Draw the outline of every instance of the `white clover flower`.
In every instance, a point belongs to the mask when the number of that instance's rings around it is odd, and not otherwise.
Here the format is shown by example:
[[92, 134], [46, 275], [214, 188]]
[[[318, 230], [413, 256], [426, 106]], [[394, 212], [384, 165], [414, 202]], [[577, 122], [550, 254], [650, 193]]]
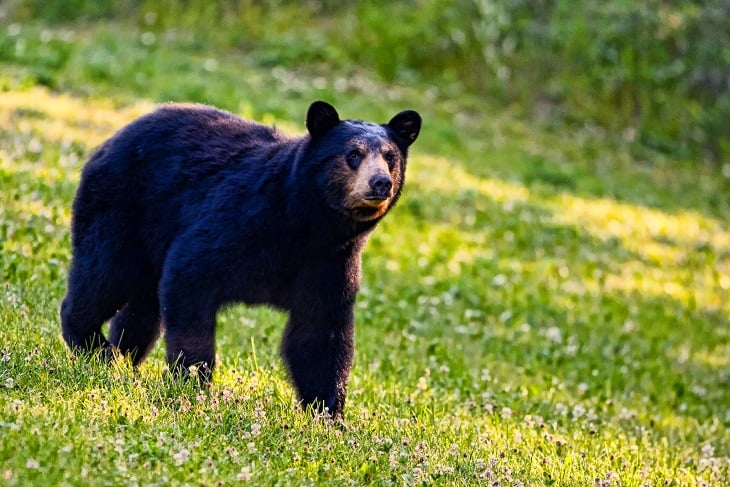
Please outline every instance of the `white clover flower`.
[[714, 448], [710, 443], [703, 445], [701, 449], [702, 456], [706, 458], [710, 458], [714, 456]]
[[577, 405], [573, 407], [572, 414], [575, 419], [582, 417], [586, 412], [586, 409], [582, 406], [581, 405]]
[[237, 475], [237, 480], [242, 481], [247, 481], [251, 480], [252, 475], [250, 466], [245, 466], [241, 468], [241, 472]]
[[175, 461], [176, 466], [180, 466], [181, 465], [189, 459], [190, 455], [190, 451], [187, 449], [183, 449], [177, 453], [173, 454], [173, 458]]
[[549, 340], [553, 342], [558, 344], [562, 342], [562, 333], [559, 327], [550, 327], [545, 330], [545, 337]]

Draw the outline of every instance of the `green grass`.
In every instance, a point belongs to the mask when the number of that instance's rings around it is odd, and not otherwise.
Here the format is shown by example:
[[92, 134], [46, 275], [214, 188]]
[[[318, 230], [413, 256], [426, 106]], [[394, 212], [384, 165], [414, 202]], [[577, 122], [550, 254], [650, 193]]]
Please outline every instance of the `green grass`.
[[[54, 27], [31, 23], [0, 28], [0, 482], [4, 485], [223, 485], [249, 481], [253, 484], [623, 485], [721, 485], [730, 475], [730, 183], [713, 168], [686, 164], [595, 131], [539, 128], [487, 103], [423, 80], [408, 86], [385, 85], [369, 72], [289, 61], [281, 67], [271, 61], [287, 55], [285, 38], [278, 50], [212, 50], [188, 41], [184, 33], [151, 42], [141, 29], [114, 24]], [[365, 251], [363, 285], [357, 308], [357, 349], [343, 427], [300, 412], [276, 352], [285, 317], [271, 310], [236, 307], [219, 316], [218, 345], [220, 364], [210, 390], [165, 380], [162, 343], [139, 371], [122, 362], [111, 367], [70, 357], [60, 337], [58, 310], [69, 261], [70, 206], [83, 162], [96, 144], [162, 100], [202, 100], [299, 133], [307, 104], [318, 97], [334, 102], [343, 116], [383, 120], [402, 109], [412, 107], [424, 114], [424, 130], [413, 148], [403, 200], [376, 231]]]

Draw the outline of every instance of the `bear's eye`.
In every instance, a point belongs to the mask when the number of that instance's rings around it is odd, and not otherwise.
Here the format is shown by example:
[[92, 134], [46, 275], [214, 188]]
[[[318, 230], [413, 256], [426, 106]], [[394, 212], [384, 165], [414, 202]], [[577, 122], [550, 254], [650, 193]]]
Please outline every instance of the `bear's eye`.
[[384, 158], [389, 167], [391, 171], [394, 167], [397, 161], [397, 156], [395, 152], [391, 151], [388, 151], [383, 154]]
[[346, 161], [353, 169], [357, 169], [361, 161], [362, 157], [362, 152], [358, 149], [352, 149], [346, 156]]

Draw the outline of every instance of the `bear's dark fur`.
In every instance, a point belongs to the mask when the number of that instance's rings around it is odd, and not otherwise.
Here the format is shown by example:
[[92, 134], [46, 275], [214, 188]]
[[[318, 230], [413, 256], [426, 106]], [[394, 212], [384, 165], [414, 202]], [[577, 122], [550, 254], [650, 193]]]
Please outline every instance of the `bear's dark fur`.
[[[169, 365], [178, 374], [197, 364], [207, 381], [215, 361], [216, 312], [227, 303], [267, 304], [289, 313], [280, 351], [304, 405], [327, 408], [333, 416], [341, 415], [353, 353], [353, 307], [359, 287], [361, 251], [371, 230], [396, 202], [403, 186], [408, 148], [420, 133], [421, 117], [414, 111], [403, 111], [382, 125], [341, 119], [333, 107], [324, 102], [313, 102], [306, 118], [307, 135], [292, 139], [272, 129], [204, 105], [168, 105], [131, 123], [98, 148], [85, 167], [73, 206], [72, 242], [73, 257], [68, 279], [68, 291], [61, 308], [63, 338], [73, 350], [117, 349], [138, 364], [145, 358], [164, 327]], [[111, 319], [108, 341], [100, 331], [104, 322]]]

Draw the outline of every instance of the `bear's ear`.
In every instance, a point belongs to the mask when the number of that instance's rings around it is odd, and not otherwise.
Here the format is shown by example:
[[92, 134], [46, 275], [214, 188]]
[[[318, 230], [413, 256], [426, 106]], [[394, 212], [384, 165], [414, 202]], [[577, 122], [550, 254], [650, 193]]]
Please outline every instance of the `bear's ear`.
[[422, 121], [421, 116], [416, 111], [410, 110], [406, 110], [393, 117], [388, 124], [388, 127], [392, 129], [402, 140], [408, 147], [415, 141], [419, 134]]
[[309, 107], [306, 120], [306, 126], [313, 140], [321, 137], [340, 122], [339, 115], [333, 106], [323, 101], [315, 101]]

